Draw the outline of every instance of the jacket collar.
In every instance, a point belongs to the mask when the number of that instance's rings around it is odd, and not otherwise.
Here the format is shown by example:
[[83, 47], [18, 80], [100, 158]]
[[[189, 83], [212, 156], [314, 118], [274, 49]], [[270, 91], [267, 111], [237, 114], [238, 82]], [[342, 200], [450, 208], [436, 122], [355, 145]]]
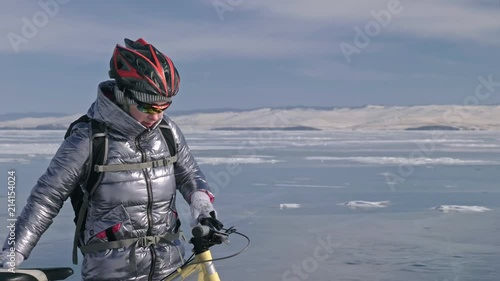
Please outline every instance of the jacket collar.
[[87, 114], [89, 117], [105, 124], [109, 127], [130, 139], [134, 140], [138, 136], [146, 131], [154, 130], [159, 125], [158, 121], [152, 128], [148, 128], [139, 123], [137, 120], [127, 113], [118, 105], [113, 102], [110, 98], [113, 98], [114, 81], [111, 80], [100, 83], [98, 87], [97, 98], [88, 110]]

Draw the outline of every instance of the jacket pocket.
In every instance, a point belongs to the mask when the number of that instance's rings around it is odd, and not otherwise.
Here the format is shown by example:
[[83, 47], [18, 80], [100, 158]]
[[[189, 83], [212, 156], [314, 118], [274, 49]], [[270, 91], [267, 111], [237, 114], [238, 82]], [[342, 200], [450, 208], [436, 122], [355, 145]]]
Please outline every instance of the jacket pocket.
[[[84, 280], [133, 280], [137, 274], [137, 252], [134, 256], [134, 244], [130, 246], [116, 249], [110, 249], [99, 251], [92, 251], [84, 254], [84, 260], [82, 266], [82, 275]], [[100, 216], [90, 216], [87, 221], [86, 229], [84, 233], [84, 238], [87, 245], [131, 238], [133, 231], [132, 224], [128, 213], [123, 205], [119, 205]]]
[[98, 217], [88, 217], [86, 225], [86, 229], [84, 233], [85, 244], [89, 244], [99, 242], [115, 241], [127, 238], [132, 231], [132, 225], [128, 214], [123, 205], [118, 205], [106, 213]]
[[[117, 249], [95, 252], [86, 253], [84, 256], [84, 260], [82, 264], [82, 274], [83, 280], [136, 280], [138, 273], [138, 264], [149, 264], [146, 268], [141, 268], [141, 272], [148, 272], [150, 265], [150, 259], [142, 260], [136, 260], [137, 256], [134, 256], [132, 250], [133, 245], [122, 249]], [[147, 253], [139, 253], [145, 256], [147, 256]]]

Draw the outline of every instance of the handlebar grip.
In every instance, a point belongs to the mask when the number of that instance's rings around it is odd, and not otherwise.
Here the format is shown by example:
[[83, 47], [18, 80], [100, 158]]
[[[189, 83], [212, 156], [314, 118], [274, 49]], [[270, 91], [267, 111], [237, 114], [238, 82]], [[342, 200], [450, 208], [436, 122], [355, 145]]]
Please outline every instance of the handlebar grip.
[[197, 238], [203, 237], [209, 235], [211, 230], [208, 226], [202, 225], [197, 225], [199, 226], [195, 226], [192, 230], [192, 235]]

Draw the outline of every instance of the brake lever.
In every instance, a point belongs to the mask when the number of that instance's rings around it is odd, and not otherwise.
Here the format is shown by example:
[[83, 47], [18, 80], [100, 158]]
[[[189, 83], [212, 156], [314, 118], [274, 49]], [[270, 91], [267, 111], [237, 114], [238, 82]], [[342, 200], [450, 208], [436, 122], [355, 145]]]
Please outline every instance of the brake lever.
[[234, 226], [231, 226], [231, 227], [227, 229], [222, 229], [225, 231], [223, 232], [215, 230], [211, 230], [213, 231], [213, 235], [217, 235], [218, 237], [222, 239], [222, 243], [228, 244], [230, 243], [229, 239], [229, 235], [232, 234], [237, 231], [235, 227], [234, 229]]
[[214, 232], [213, 235], [218, 237], [220, 239], [220, 243], [217, 244], [220, 244], [222, 243], [229, 244], [229, 234], [228, 234], [221, 232]]

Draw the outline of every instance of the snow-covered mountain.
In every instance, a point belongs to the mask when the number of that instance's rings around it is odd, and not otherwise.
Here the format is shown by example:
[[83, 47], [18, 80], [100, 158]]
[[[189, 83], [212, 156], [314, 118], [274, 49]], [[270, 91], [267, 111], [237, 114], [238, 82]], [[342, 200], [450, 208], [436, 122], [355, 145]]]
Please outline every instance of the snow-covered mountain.
[[[245, 111], [230, 111], [173, 115], [172, 119], [185, 130], [210, 130], [220, 128], [231, 129], [258, 128], [266, 129], [273, 128], [310, 127], [325, 130], [402, 130], [412, 128], [446, 126], [450, 128], [478, 130], [500, 130], [500, 105], [493, 106], [428, 105], [430, 106], [368, 106], [360, 108], [343, 108], [321, 109], [305, 108], [283, 109], [273, 109], [267, 108]], [[15, 129], [63, 129], [80, 116], [79, 114], [60, 117], [25, 118], [0, 122], [0, 129], [10, 128]]]

